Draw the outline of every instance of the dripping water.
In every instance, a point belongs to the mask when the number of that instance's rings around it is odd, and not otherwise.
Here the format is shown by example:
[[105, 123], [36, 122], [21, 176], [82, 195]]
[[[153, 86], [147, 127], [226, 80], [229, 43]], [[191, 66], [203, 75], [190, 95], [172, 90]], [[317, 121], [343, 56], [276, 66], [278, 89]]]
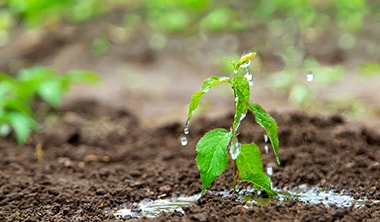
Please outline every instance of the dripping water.
[[180, 139], [181, 146], [187, 146], [188, 142], [188, 140], [186, 136], [182, 136]]
[[241, 149], [241, 145], [238, 141], [237, 137], [235, 135], [232, 139], [229, 152], [230, 152], [231, 158], [234, 160], [236, 160], [240, 153]]
[[188, 136], [190, 132], [189, 129], [190, 121], [191, 120], [187, 119], [185, 125], [185, 126], [183, 131], [185, 135], [184, 135], [180, 138], [180, 142], [181, 146], [187, 146], [188, 142], [188, 140], [186, 136], [187, 134]]
[[[264, 143], [265, 141], [264, 149], [266, 154], [270, 153], [269, 152], [269, 144], [268, 146], [269, 139], [267, 134], [264, 134]], [[269, 177], [273, 175], [273, 168], [271, 164], [268, 164], [266, 171], [266, 172]]]
[[312, 82], [314, 78], [314, 75], [312, 71], [308, 71], [306, 74], [306, 79], [308, 82]]
[[269, 146], [266, 144], [265, 143], [264, 149], [266, 154], [270, 153], [269, 152]]

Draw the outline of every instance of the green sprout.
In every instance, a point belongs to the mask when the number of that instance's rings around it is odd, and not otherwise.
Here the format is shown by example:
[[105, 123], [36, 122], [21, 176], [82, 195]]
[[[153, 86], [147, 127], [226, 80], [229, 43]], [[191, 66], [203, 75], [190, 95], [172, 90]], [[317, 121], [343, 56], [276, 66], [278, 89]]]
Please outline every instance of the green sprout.
[[[202, 195], [214, 180], [226, 170], [228, 163], [228, 152], [233, 162], [233, 182], [234, 192], [236, 192], [236, 187], [239, 182], [248, 182], [254, 185], [255, 189], [262, 189], [270, 196], [277, 194], [272, 190], [270, 178], [263, 172], [263, 166], [259, 148], [255, 143], [245, 144], [241, 144], [238, 139], [238, 129], [242, 120], [244, 119], [248, 111], [252, 112], [255, 116], [255, 120], [265, 131], [269, 138], [278, 164], [280, 164], [278, 152], [279, 143], [278, 136], [278, 129], [276, 121], [258, 104], [249, 102], [250, 96], [250, 88], [253, 84], [253, 78], [250, 69], [250, 62], [256, 55], [255, 51], [242, 55], [240, 60], [232, 63], [234, 71], [230, 77], [220, 77], [214, 76], [210, 77], [204, 81], [200, 91], [194, 93], [189, 106], [188, 115], [184, 131], [185, 135], [189, 134], [189, 126], [194, 110], [196, 110], [201, 99], [211, 88], [222, 83], [228, 83], [232, 88], [234, 93], [235, 103], [235, 113], [233, 122], [229, 130], [222, 128], [213, 129], [205, 134], [198, 142], [196, 146], [197, 155], [196, 158], [196, 163], [199, 169], [202, 183]], [[181, 145], [186, 145], [188, 140], [184, 136], [181, 140]], [[242, 70], [245, 72], [238, 72]]]
[[37, 129], [38, 125], [34, 118], [34, 114], [31, 107], [35, 102], [37, 98], [55, 108], [61, 104], [62, 98], [72, 84], [78, 82], [93, 83], [99, 80], [95, 74], [84, 71], [70, 71], [59, 76], [54, 69], [41, 66], [37, 66], [32, 68], [21, 70], [18, 74], [17, 78], [13, 78], [6, 74], [0, 72], [0, 137], [6, 137], [13, 131], [19, 144], [24, 144], [32, 131], [33, 130]]

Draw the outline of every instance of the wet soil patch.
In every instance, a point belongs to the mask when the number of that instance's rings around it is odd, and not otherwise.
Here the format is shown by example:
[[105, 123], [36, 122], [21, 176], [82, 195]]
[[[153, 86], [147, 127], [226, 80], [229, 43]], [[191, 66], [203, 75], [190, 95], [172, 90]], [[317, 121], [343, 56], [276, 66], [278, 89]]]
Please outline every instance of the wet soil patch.
[[[117, 219], [108, 211], [146, 199], [170, 198], [174, 195], [190, 195], [199, 194], [201, 187], [199, 173], [195, 164], [195, 144], [204, 133], [215, 127], [229, 127], [233, 118], [232, 113], [219, 119], [195, 119], [190, 127], [189, 144], [185, 147], [180, 146], [179, 139], [183, 131], [183, 124], [173, 123], [149, 130], [141, 128], [136, 117], [127, 110], [99, 104], [92, 101], [78, 101], [64, 107], [59, 111], [49, 114], [40, 133], [32, 135], [26, 146], [18, 147], [11, 138], [0, 140], [0, 221], [113, 221]], [[319, 187], [324, 190], [344, 191], [357, 199], [380, 200], [380, 131], [347, 122], [339, 116], [318, 116], [300, 112], [272, 113], [279, 125], [281, 166], [276, 166], [273, 153], [263, 156], [264, 165], [271, 164], [275, 167], [272, 177], [274, 188], [290, 188], [305, 184]], [[254, 205], [248, 208], [233, 195], [225, 196], [214, 196], [211, 192], [229, 191], [232, 187], [232, 173], [230, 167], [227, 172], [217, 179], [208, 192], [192, 206], [183, 207], [184, 215], [178, 212], [162, 213], [158, 218], [124, 218], [119, 220], [191, 221], [380, 221], [380, 203], [371, 201], [358, 208], [354, 206], [346, 208], [330, 207], [307, 204], [290, 199], [265, 205]], [[253, 122], [253, 116], [248, 116], [241, 126], [240, 140], [244, 142], [255, 141], [260, 147], [264, 148], [263, 130]], [[43, 159], [36, 157], [36, 147], [39, 143], [42, 147]]]

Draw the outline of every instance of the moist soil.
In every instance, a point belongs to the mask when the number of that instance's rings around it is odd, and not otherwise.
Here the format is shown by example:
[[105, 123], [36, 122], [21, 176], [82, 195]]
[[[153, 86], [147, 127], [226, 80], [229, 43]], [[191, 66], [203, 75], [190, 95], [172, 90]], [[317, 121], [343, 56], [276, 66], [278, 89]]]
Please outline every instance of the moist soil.
[[[192, 122], [188, 138], [189, 143], [185, 148], [180, 145], [179, 140], [183, 132], [183, 124], [177, 122], [169, 123], [149, 129], [141, 127], [140, 120], [126, 108], [119, 108], [89, 100], [70, 102], [58, 110], [49, 112], [39, 132], [32, 135], [25, 146], [17, 146], [12, 137], [0, 140], [0, 221], [114, 221], [118, 220], [145, 221], [353, 221], [380, 221], [380, 188], [380, 130], [348, 122], [341, 116], [321, 116], [297, 111], [271, 112], [272, 116], [277, 120], [279, 127], [281, 166], [276, 166], [273, 153], [263, 155], [264, 165], [274, 164], [272, 179], [274, 188], [290, 188], [305, 184], [318, 187], [323, 190], [343, 191], [357, 199], [369, 200], [360, 207], [342, 207], [306, 204], [293, 199], [287, 199], [282, 202], [271, 201], [267, 204], [255, 204], [250, 207], [244, 207], [244, 202], [239, 201], [236, 195], [219, 196], [212, 193], [223, 191], [230, 191], [232, 187], [232, 171], [231, 167], [217, 179], [205, 194], [191, 206], [183, 207], [184, 212], [162, 213], [157, 218], [115, 218], [110, 211], [148, 198], [153, 200], [172, 197], [174, 195], [189, 195], [200, 194], [201, 184], [198, 170], [195, 163], [195, 144], [204, 133], [213, 128], [218, 127], [228, 128], [234, 118], [232, 113], [216, 118], [199, 117]], [[253, 116], [248, 115], [241, 126], [240, 141], [245, 142], [255, 141], [260, 147], [264, 148], [263, 130], [255, 124]]]

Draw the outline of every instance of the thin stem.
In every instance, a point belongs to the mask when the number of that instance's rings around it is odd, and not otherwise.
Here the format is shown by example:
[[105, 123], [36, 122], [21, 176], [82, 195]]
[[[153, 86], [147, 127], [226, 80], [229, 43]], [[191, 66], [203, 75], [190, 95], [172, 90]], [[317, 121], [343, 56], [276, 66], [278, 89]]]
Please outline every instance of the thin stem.
[[237, 187], [238, 177], [238, 172], [237, 168], [236, 161], [235, 159], [233, 162], [233, 190], [235, 194], [237, 192], [237, 188], [236, 190]]

